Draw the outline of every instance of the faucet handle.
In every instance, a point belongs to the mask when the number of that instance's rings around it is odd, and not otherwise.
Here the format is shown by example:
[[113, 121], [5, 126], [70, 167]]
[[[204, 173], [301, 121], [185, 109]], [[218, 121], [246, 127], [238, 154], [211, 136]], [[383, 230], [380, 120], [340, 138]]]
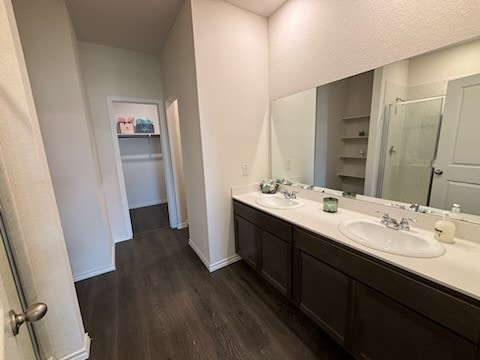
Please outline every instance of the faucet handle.
[[388, 223], [391, 218], [389, 214], [389, 213], [382, 211], [378, 211], [376, 212], [383, 215], [382, 221], [381, 219], [381, 223], [386, 224]]
[[407, 217], [402, 217], [402, 218], [399, 224], [399, 228], [402, 230], [410, 230], [410, 221], [416, 223], [420, 222], [419, 221], [415, 219]]

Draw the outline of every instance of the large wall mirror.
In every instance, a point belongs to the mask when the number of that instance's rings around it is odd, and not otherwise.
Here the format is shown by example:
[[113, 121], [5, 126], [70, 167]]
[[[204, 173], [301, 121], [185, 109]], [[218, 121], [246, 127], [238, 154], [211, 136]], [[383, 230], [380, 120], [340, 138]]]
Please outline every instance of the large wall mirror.
[[475, 40], [400, 61], [377, 69], [275, 100], [271, 104], [272, 124], [272, 176], [287, 179], [298, 185], [314, 185], [314, 189], [320, 191], [331, 190], [359, 194], [358, 199], [378, 201], [370, 198], [379, 198], [395, 206], [408, 208], [416, 204], [426, 211], [436, 213], [440, 209], [451, 210], [453, 203], [459, 203], [463, 213], [474, 215], [464, 217], [471, 221], [479, 221], [480, 209], [480, 40]]

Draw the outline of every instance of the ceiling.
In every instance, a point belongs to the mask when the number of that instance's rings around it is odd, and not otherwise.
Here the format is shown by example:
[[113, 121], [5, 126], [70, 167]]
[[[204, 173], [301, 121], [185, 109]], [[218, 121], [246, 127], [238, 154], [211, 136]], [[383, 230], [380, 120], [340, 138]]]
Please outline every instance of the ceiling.
[[285, 0], [223, 0], [240, 8], [247, 10], [267, 18], [271, 15], [287, 1]]
[[[142, 52], [159, 54], [184, 0], [65, 0], [78, 40], [116, 47], [128, 49]], [[267, 18], [287, 0], [223, 0], [229, 3]]]
[[78, 39], [84, 41], [143, 52], [159, 54], [162, 47], [182, 5], [184, 0], [65, 0]]

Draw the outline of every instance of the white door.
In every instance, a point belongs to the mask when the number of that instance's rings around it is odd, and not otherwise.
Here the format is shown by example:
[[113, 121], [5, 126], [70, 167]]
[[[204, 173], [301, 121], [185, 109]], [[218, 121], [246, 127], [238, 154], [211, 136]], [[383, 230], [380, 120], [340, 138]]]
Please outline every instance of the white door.
[[451, 208], [453, 203], [459, 203], [463, 212], [480, 215], [480, 75], [473, 75], [448, 82], [443, 122], [442, 123], [433, 178], [430, 206], [445, 209]]
[[36, 358], [33, 345], [27, 327], [24, 325], [20, 330], [18, 335], [14, 336], [9, 320], [9, 315], [10, 309], [20, 313], [22, 308], [12, 272], [4, 244], [5, 237], [0, 230], [0, 360], [30, 360]]

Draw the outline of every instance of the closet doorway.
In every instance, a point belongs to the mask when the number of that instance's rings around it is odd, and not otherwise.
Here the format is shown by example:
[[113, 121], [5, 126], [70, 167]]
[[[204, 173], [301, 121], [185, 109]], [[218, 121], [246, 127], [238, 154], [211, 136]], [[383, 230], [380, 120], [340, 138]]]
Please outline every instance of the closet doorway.
[[167, 202], [169, 224], [171, 228], [178, 228], [177, 204], [172, 166], [172, 157], [163, 102], [159, 100], [143, 99], [123, 97], [107, 97], [107, 101], [117, 172], [118, 176], [125, 222], [129, 236], [125, 240], [133, 238], [132, 224], [130, 216], [130, 210], [160, 204]]

